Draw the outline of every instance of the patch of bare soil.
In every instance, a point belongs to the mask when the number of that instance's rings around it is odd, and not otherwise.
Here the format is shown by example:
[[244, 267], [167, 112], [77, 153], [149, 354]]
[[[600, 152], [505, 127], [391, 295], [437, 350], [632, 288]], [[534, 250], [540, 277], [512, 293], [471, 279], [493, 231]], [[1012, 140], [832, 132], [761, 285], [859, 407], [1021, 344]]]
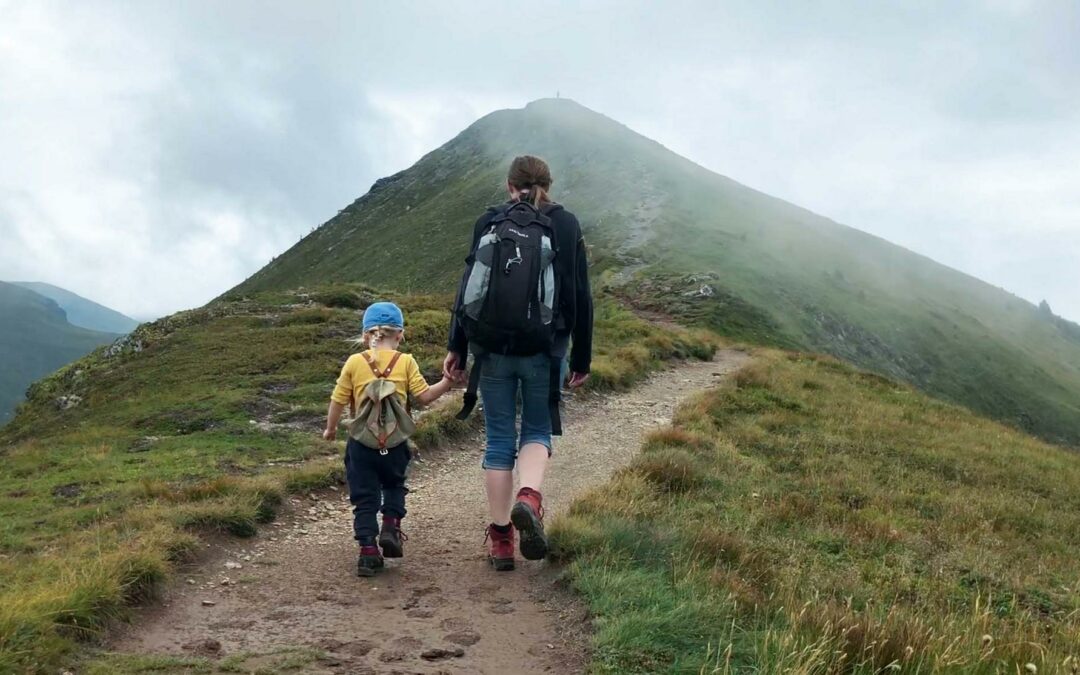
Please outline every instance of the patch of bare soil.
[[[286, 647], [311, 646], [329, 654], [304, 671], [320, 673], [579, 673], [586, 665], [590, 628], [585, 610], [559, 580], [559, 570], [545, 562], [519, 562], [514, 572], [494, 572], [487, 563], [484, 534], [487, 518], [480, 463], [483, 439], [477, 438], [452, 450], [413, 464], [404, 530], [408, 535], [405, 559], [388, 561], [382, 574], [364, 579], [355, 576], [356, 547], [352, 538], [350, 509], [345, 488], [292, 499], [288, 513], [250, 540], [214, 543], [200, 565], [171, 584], [161, 605], [143, 611], [109, 643], [110, 650], [139, 653], [201, 654], [216, 658], [239, 652], [267, 653]], [[721, 351], [713, 362], [685, 362], [654, 376], [628, 393], [606, 396], [578, 395], [566, 405], [563, 438], [559, 438], [543, 491], [549, 516], [629, 462], [647, 430], [667, 423], [681, 398], [714, 384], [748, 360], [743, 352]]]

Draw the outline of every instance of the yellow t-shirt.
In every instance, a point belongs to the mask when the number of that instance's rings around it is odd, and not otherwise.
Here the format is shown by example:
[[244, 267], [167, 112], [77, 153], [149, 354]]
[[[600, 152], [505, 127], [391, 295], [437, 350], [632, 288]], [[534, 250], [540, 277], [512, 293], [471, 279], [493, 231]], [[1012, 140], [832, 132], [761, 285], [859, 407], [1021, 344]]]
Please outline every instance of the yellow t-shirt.
[[[375, 374], [360, 352], [349, 357], [342, 369], [331, 398], [334, 402], [347, 406], [351, 404], [355, 395], [361, 394], [368, 383], [375, 379]], [[414, 396], [424, 393], [430, 387], [420, 372], [419, 366], [412, 355], [402, 353], [395, 365], [394, 369], [386, 379], [393, 382], [403, 403], [406, 401], [408, 393]], [[388, 366], [394, 354], [393, 350], [379, 350], [375, 352], [368, 350], [369, 355], [374, 353], [377, 366], [381, 372]]]

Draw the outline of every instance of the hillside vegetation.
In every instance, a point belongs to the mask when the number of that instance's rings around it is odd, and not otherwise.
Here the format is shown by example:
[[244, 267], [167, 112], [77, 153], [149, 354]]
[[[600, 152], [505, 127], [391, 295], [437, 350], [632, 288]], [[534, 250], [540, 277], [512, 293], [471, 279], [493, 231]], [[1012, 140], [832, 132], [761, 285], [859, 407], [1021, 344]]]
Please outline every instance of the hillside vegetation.
[[[198, 549], [197, 535], [218, 530], [245, 537], [274, 515], [285, 495], [340, 480], [340, 443], [324, 443], [320, 436], [330, 392], [341, 365], [354, 348], [348, 340], [358, 332], [361, 312], [377, 295], [362, 285], [339, 285], [298, 291], [261, 293], [177, 314], [142, 326], [112, 348], [102, 349], [35, 384], [18, 416], [0, 432], [0, 631], [0, 672], [56, 672], [77, 640], [94, 638], [109, 618], [123, 614], [126, 606], [147, 598], [173, 565]], [[596, 361], [597, 387], [623, 388], [669, 358], [710, 356], [715, 348], [704, 336], [681, 330], [657, 328], [606, 301], [597, 310], [597, 339], [602, 346]], [[391, 294], [406, 312], [407, 340], [403, 348], [415, 354], [429, 380], [440, 376], [450, 297]], [[415, 441], [424, 450], [478, 429], [479, 415], [465, 424], [452, 418], [457, 406], [450, 405], [422, 416]], [[59, 411], [55, 402], [78, 397], [78, 404]]]
[[0, 425], [7, 421], [31, 383], [61, 366], [85, 355], [100, 345], [110, 343], [118, 335], [84, 329], [69, 323], [64, 311], [52, 300], [35, 292], [16, 285], [0, 282]]
[[572, 506], [551, 530], [560, 556], [570, 561], [569, 575], [596, 615], [593, 671], [616, 673], [882, 673], [886, 672], [1077, 673], [1080, 667], [1080, 456], [827, 357], [761, 350], [730, 386], [702, 393], [679, 410], [671, 427], [652, 433], [634, 464]]
[[[413, 292], [451, 292], [456, 282], [474, 221], [486, 205], [502, 201], [505, 172], [513, 155], [528, 152], [547, 158], [555, 176], [554, 196], [578, 215], [591, 245], [597, 276], [634, 304], [700, 323], [739, 340], [829, 353], [1053, 440], [1074, 445], [1080, 443], [1080, 328], [1004, 291], [887, 242], [756, 191], [700, 167], [614, 121], [568, 100], [546, 100], [488, 115], [407, 170], [376, 182], [370, 191], [238, 287], [237, 292], [291, 288], [339, 280], [386, 284]], [[360, 265], [364, 250], [377, 250], [404, 265]], [[752, 158], [731, 158], [733, 167]]]

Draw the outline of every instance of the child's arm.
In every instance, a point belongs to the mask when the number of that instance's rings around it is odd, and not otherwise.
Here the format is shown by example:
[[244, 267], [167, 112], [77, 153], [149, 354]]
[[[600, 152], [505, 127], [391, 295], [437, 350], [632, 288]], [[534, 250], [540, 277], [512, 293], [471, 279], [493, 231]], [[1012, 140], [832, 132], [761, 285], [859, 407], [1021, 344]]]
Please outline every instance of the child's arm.
[[350, 405], [350, 409], [354, 409], [355, 405], [353, 394], [352, 371], [355, 359], [351, 358], [344, 364], [331, 397], [331, 402], [328, 409], [327, 418], [327, 424], [322, 436], [325, 440], [332, 441], [336, 439], [337, 428], [346, 404]]
[[338, 425], [344, 409], [344, 405], [335, 401], [331, 401], [328, 410], [326, 427], [323, 433], [323, 439], [329, 441], [336, 440], [336, 436]]
[[449, 377], [444, 376], [439, 382], [429, 387], [423, 392], [415, 396], [416, 400], [422, 405], [427, 405], [435, 401], [451, 389], [453, 382]]
[[446, 393], [452, 386], [453, 380], [445, 375], [438, 383], [429, 386], [420, 371], [419, 366], [411, 355], [407, 355], [406, 372], [408, 391], [414, 400], [421, 405], [425, 406], [436, 400]]

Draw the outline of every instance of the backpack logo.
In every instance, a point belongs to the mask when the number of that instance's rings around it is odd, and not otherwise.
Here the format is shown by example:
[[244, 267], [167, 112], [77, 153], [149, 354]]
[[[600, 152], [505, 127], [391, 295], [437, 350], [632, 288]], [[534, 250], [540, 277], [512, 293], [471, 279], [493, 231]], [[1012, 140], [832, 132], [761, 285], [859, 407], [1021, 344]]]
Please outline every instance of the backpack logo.
[[530, 238], [530, 235], [519, 231], [511, 227], [508, 227], [507, 230], [509, 232], [526, 239]]

